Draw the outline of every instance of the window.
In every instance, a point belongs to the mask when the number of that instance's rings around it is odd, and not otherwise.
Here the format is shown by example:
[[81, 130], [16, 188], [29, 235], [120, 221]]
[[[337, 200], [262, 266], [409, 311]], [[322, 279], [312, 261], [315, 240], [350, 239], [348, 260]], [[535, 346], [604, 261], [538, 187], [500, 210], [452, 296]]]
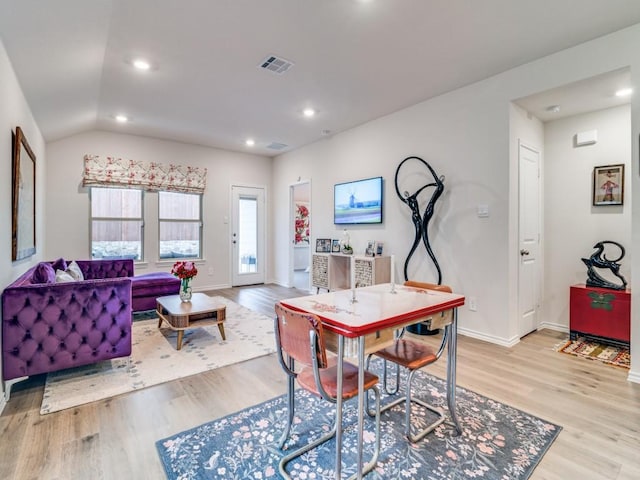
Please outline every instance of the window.
[[202, 195], [162, 191], [158, 193], [159, 209], [159, 255], [161, 259], [186, 258], [201, 258], [201, 237], [202, 233], [201, 204]]
[[141, 190], [130, 189], [91, 187], [91, 255], [93, 259], [128, 258], [136, 260], [143, 260], [143, 194]]

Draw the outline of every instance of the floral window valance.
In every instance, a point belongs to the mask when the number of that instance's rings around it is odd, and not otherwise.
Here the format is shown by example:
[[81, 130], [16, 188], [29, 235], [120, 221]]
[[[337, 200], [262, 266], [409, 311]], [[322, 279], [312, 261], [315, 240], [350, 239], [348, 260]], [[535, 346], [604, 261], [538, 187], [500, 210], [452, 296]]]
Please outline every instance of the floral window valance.
[[85, 155], [84, 160], [83, 186], [95, 186], [140, 188], [146, 190], [155, 191], [159, 190], [202, 194], [206, 187], [206, 181], [207, 169], [182, 165], [167, 164], [110, 157], [101, 157], [94, 155]]

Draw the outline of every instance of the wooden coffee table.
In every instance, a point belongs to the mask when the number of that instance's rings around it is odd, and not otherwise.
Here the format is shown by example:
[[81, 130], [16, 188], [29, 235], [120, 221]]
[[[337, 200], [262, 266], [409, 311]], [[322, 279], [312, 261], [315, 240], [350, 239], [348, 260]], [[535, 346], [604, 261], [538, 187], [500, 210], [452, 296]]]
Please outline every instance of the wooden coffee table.
[[205, 294], [201, 293], [194, 293], [190, 302], [182, 302], [179, 295], [164, 296], [156, 299], [157, 303], [157, 313], [159, 318], [158, 329], [162, 326], [163, 321], [167, 323], [170, 328], [178, 332], [177, 343], [177, 350], [181, 350], [184, 332], [187, 328], [196, 328], [211, 325], [217, 325], [223, 340], [226, 340], [223, 323], [226, 316], [226, 305], [217, 302]]

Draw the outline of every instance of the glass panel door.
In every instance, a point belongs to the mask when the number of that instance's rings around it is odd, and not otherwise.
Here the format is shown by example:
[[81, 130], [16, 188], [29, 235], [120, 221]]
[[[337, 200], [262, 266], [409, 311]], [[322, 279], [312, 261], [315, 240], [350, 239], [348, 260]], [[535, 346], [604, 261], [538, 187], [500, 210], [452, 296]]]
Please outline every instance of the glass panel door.
[[231, 232], [232, 260], [233, 269], [232, 276], [232, 285], [237, 286], [264, 283], [265, 270], [264, 251], [264, 188], [232, 186], [232, 228]]

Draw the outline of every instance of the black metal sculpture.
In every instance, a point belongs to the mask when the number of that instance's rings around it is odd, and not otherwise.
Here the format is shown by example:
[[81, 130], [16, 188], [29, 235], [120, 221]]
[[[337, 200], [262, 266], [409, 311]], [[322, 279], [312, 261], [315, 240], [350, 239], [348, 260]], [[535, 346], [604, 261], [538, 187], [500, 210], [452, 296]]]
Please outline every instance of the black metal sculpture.
[[[400, 199], [411, 208], [413, 222], [415, 230], [415, 235], [413, 243], [404, 264], [404, 274], [405, 280], [408, 280], [408, 268], [409, 262], [421, 240], [424, 244], [428, 254], [435, 266], [438, 276], [437, 285], [442, 284], [442, 274], [439, 264], [430, 244], [428, 234], [428, 226], [430, 221], [433, 216], [435, 203], [442, 194], [444, 190], [444, 176], [438, 177], [436, 173], [430, 165], [424, 160], [415, 156], [411, 156], [404, 159], [398, 166], [395, 175], [395, 185], [396, 191]], [[434, 180], [434, 181], [419, 188], [415, 193], [411, 194], [407, 191], [401, 193], [398, 184], [398, 174], [403, 164], [411, 160], [417, 160], [421, 162], [426, 166]], [[435, 187], [428, 202], [423, 215], [421, 216], [418, 195], [429, 187]]]
[[[620, 266], [619, 261], [625, 256], [625, 250], [623, 246], [614, 241], [602, 241], [595, 244], [594, 247], [597, 250], [587, 259], [583, 258], [581, 259], [588, 268], [586, 285], [617, 290], [622, 290], [626, 289], [627, 281], [619, 272]], [[620, 250], [620, 256], [614, 260], [609, 260], [604, 253], [605, 244], [611, 244], [617, 246]], [[622, 284], [617, 284], [609, 281], [602, 277], [594, 268], [609, 269], [612, 274], [621, 280]]]

